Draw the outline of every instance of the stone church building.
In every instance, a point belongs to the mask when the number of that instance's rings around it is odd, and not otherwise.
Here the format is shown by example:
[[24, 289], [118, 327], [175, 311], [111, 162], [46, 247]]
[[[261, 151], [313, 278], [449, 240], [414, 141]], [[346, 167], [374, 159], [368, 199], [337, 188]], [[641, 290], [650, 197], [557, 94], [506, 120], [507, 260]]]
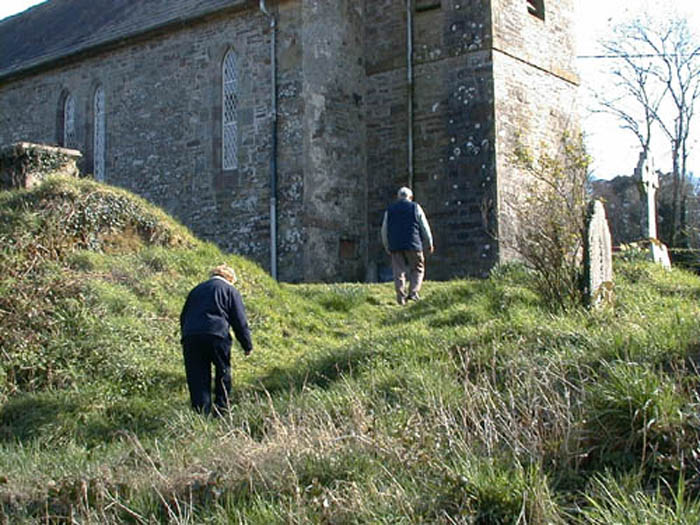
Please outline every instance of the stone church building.
[[508, 163], [508, 155], [520, 134], [534, 145], [550, 141], [572, 123], [578, 80], [574, 69], [573, 0], [50, 0], [0, 23], [0, 146], [23, 141], [75, 148], [83, 153], [82, 172], [140, 194], [176, 217], [200, 237], [218, 243], [223, 249], [250, 257], [282, 281], [365, 281], [385, 275], [389, 262], [378, 236], [383, 212], [401, 185], [410, 185], [431, 222], [437, 252], [428, 259], [428, 279], [485, 275], [493, 265], [514, 255], [509, 247], [514, 225], [505, 204], [508, 196], [522, 190], [522, 176]]

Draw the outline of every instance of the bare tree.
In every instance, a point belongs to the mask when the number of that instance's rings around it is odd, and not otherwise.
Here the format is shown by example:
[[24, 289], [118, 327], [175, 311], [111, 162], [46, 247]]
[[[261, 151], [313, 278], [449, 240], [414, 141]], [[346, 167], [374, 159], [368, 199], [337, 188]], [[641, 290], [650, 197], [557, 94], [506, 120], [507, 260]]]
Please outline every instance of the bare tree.
[[685, 18], [676, 15], [667, 18], [646, 16], [615, 27], [613, 38], [602, 43], [605, 50], [615, 61], [611, 72], [615, 80], [616, 95], [604, 95], [600, 98], [602, 107], [620, 120], [622, 128], [632, 131], [639, 141], [644, 158], [648, 156], [653, 130], [658, 127], [671, 145], [673, 186], [672, 214], [667, 239], [673, 247], [680, 239], [679, 234], [685, 222], [684, 188], [687, 180], [687, 161], [690, 145], [689, 139], [695, 104], [700, 97], [700, 40], [690, 29]]
[[655, 120], [667, 91], [664, 87], [654, 82], [652, 57], [643, 57], [638, 53], [635, 40], [630, 36], [644, 30], [633, 24], [615, 27], [613, 39], [602, 42], [603, 48], [608, 55], [615, 58], [615, 64], [609, 73], [612, 75], [615, 89], [611, 90], [606, 86], [599, 86], [604, 92], [599, 93], [596, 97], [604, 111], [613, 115], [621, 122], [621, 128], [632, 132], [640, 143], [642, 160], [648, 157]]

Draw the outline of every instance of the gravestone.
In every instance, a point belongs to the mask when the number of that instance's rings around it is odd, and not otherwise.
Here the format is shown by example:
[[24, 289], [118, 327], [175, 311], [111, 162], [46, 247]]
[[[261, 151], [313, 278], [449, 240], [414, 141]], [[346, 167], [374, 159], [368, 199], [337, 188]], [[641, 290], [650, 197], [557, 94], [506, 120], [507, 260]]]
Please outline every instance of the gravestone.
[[79, 171], [77, 164], [82, 155], [79, 151], [75, 150], [25, 142], [20, 142], [0, 147], [0, 190], [17, 189], [29, 189], [41, 182], [47, 177], [52, 175], [79, 176]]
[[587, 298], [591, 306], [605, 303], [610, 304], [613, 298], [612, 241], [603, 203], [599, 199], [593, 202], [587, 226], [585, 245], [585, 255], [584, 260], [585, 264], [586, 288]]
[[667, 247], [657, 239], [657, 220], [655, 196], [659, 185], [658, 175], [651, 157], [646, 158], [641, 154], [638, 168], [647, 199], [647, 236], [650, 242], [650, 255], [653, 261], [661, 265], [668, 270], [671, 265]]
[[657, 231], [656, 208], [655, 198], [659, 185], [658, 175], [655, 169], [652, 157], [646, 157], [641, 153], [637, 169], [638, 175], [641, 179], [643, 188], [646, 195], [647, 205], [647, 219], [646, 223], [647, 237], [651, 239], [657, 238]]

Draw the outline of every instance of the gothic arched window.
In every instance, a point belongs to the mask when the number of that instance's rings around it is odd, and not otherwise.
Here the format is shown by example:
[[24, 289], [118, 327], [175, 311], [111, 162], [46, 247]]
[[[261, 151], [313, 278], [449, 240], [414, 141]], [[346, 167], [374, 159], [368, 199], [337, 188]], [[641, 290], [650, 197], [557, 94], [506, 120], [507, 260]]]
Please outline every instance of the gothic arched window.
[[238, 166], [238, 121], [237, 117], [238, 101], [238, 74], [237, 70], [236, 57], [233, 51], [229, 51], [224, 58], [222, 69], [222, 77], [223, 81], [222, 98], [222, 165], [223, 169], [236, 169]]
[[105, 181], [105, 96], [103, 87], [99, 86], [95, 91], [94, 97], [93, 148], [93, 167], [95, 179], [101, 181]]
[[67, 94], [64, 101], [63, 114], [63, 146], [67, 148], [76, 148], [77, 144], [76, 135], [75, 100], [71, 94]]

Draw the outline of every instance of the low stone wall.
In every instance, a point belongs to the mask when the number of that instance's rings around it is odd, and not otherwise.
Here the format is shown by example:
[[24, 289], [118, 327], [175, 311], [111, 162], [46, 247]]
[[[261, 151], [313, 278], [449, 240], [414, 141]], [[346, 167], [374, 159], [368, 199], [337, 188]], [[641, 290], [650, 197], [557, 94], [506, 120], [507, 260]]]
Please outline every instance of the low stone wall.
[[77, 164], [82, 155], [80, 151], [25, 142], [20, 142], [0, 147], [0, 190], [17, 189], [28, 189], [41, 182], [47, 177], [52, 175], [79, 176], [79, 171]]

